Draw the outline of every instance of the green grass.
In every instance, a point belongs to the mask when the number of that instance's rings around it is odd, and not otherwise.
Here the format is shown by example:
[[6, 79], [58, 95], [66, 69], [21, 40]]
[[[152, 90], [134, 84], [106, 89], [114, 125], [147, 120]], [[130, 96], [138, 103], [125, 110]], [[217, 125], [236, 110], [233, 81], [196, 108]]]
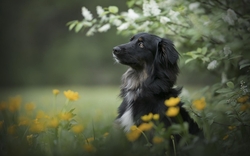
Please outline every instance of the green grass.
[[[69, 90], [69, 89], [75, 92], [78, 92], [80, 97], [78, 101], [70, 101], [69, 106], [70, 107], [75, 109], [74, 113], [77, 114], [75, 118], [78, 122], [84, 123], [85, 127], [85, 131], [89, 131], [89, 132], [93, 131], [93, 126], [98, 129], [102, 129], [112, 125], [117, 113], [117, 109], [121, 101], [122, 100], [118, 97], [119, 93], [119, 86], [102, 86], [98, 87], [72, 86], [61, 86], [57, 87], [36, 87], [16, 88], [0, 90], [0, 101], [8, 101], [8, 97], [22, 96], [22, 104], [20, 105], [25, 105], [26, 103], [33, 102], [36, 106], [35, 112], [41, 110], [51, 115], [53, 108], [54, 101], [55, 99], [52, 90], [55, 89], [61, 90], [56, 99], [57, 110], [60, 110], [64, 105], [66, 101], [66, 97], [64, 96], [63, 92]], [[21, 111], [22, 115], [25, 111]]]

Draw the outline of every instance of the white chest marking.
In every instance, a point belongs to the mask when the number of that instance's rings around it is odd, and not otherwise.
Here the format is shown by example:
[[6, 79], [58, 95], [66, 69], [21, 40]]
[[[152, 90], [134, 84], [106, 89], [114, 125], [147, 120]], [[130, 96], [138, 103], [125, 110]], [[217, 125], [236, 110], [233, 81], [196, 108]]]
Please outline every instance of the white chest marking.
[[132, 115], [132, 108], [128, 108], [122, 116], [118, 119], [120, 123], [121, 127], [123, 127], [125, 132], [131, 131], [130, 130], [131, 126], [135, 125], [134, 124], [134, 123]]

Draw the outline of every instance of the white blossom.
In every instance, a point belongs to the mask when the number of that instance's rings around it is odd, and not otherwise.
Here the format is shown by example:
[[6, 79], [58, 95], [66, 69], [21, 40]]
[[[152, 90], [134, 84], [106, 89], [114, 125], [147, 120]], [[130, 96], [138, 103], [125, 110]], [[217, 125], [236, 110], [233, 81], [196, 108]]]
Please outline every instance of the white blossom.
[[166, 24], [166, 23], [171, 21], [168, 17], [162, 16], [160, 18], [160, 23], [165, 24]]
[[118, 19], [114, 19], [113, 22], [114, 25], [116, 26], [120, 26], [122, 23], [122, 21]]
[[110, 24], [106, 24], [104, 25], [97, 30], [100, 32], [105, 32], [110, 29], [111, 25], [110, 27]]
[[214, 60], [208, 64], [207, 68], [208, 70], [212, 70], [216, 68], [218, 65], [218, 64], [217, 60]]
[[150, 15], [156, 16], [160, 14], [161, 13], [161, 9], [160, 11], [159, 7], [155, 1], [156, 0], [150, 0], [150, 2], [149, 2], [146, 0], [144, 0], [143, 5], [143, 15], [146, 16], [152, 16]]
[[189, 9], [192, 10], [197, 9], [200, 5], [200, 3], [199, 2], [196, 2], [189, 4]]
[[227, 13], [223, 18], [223, 20], [229, 24], [230, 25], [234, 25], [235, 21], [237, 20], [237, 16], [235, 12], [233, 11], [235, 10], [229, 9], [228, 8]]
[[227, 56], [231, 54], [232, 52], [229, 46], [225, 46], [223, 49], [224, 55]]
[[129, 9], [127, 15], [127, 17], [133, 20], [137, 19], [138, 17], [139, 19], [139, 15], [136, 13], [135, 12], [133, 9]]
[[86, 34], [87, 36], [91, 36], [94, 35], [95, 31], [96, 33], [96, 27], [94, 26], [90, 28]]
[[82, 7], [82, 15], [86, 20], [91, 21], [93, 18], [92, 14], [90, 12], [86, 7]]
[[127, 29], [129, 27], [129, 23], [124, 23], [120, 25], [117, 29], [120, 31]]
[[181, 13], [171, 10], [170, 10], [168, 14], [172, 19], [177, 19], [177, 16]]
[[101, 16], [103, 15], [104, 11], [104, 10], [101, 6], [97, 6], [96, 9], [98, 15]]

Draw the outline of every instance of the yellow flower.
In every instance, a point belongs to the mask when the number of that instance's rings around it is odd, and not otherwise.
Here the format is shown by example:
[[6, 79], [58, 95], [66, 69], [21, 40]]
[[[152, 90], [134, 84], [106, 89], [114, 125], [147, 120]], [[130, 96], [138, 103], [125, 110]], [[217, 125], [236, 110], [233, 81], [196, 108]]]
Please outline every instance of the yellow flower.
[[46, 114], [42, 111], [38, 111], [36, 117], [38, 119], [45, 118]]
[[4, 120], [0, 121], [0, 131], [2, 129], [4, 122]]
[[22, 116], [20, 116], [19, 119], [19, 124], [17, 125], [22, 126], [26, 126], [30, 124], [31, 122], [31, 121], [28, 117]]
[[249, 98], [249, 96], [245, 95], [240, 97], [236, 100], [240, 103], [245, 103]]
[[0, 111], [5, 110], [7, 106], [7, 102], [1, 102], [0, 105]]
[[104, 138], [108, 136], [110, 134], [107, 132], [103, 134], [103, 136]]
[[159, 114], [154, 114], [153, 117], [154, 120], [159, 120], [160, 117]]
[[70, 90], [66, 91], [64, 91], [64, 93], [65, 97], [72, 101], [78, 100], [79, 98], [78, 92], [74, 92]]
[[58, 119], [56, 118], [52, 118], [52, 119], [48, 121], [47, 126], [53, 128], [54, 128], [58, 127], [59, 123]]
[[240, 111], [246, 111], [248, 109], [249, 105], [250, 104], [242, 104], [240, 107]]
[[33, 140], [33, 134], [29, 135], [27, 135], [26, 138], [28, 142], [29, 145], [31, 145]]
[[229, 130], [233, 130], [237, 127], [235, 126], [228, 126], [228, 127]]
[[178, 107], [169, 107], [167, 111], [166, 112], [166, 116], [170, 117], [174, 117], [178, 115], [180, 108]]
[[11, 125], [13, 126], [9, 126], [7, 129], [7, 133], [11, 135], [14, 135], [16, 132], [16, 125]]
[[54, 95], [58, 95], [60, 91], [57, 89], [53, 89], [53, 91], [52, 91]]
[[142, 124], [138, 126], [138, 129], [142, 131], [147, 131], [151, 129], [152, 129], [153, 125], [153, 123], [151, 122], [149, 123], [142, 123]]
[[85, 141], [86, 144], [88, 144], [94, 141], [96, 139], [93, 137], [89, 137], [91, 138], [87, 138]]
[[130, 130], [133, 131], [135, 131], [138, 127], [136, 125], [132, 125], [134, 126], [131, 126]]
[[82, 132], [84, 129], [84, 127], [82, 125], [78, 124], [79, 125], [74, 125], [71, 129], [74, 133], [78, 134]]
[[9, 99], [9, 110], [12, 112], [14, 112], [20, 109], [21, 102], [22, 100], [20, 96], [15, 96], [17, 97], [13, 97]]
[[61, 113], [60, 115], [60, 119], [65, 120], [69, 120], [73, 117], [72, 113], [68, 112], [64, 113]]
[[132, 142], [136, 141], [140, 136], [141, 135], [141, 131], [138, 129], [131, 131], [126, 134], [127, 139]]
[[159, 144], [163, 142], [165, 140], [161, 137], [155, 136], [152, 141], [153, 141], [154, 144]]
[[29, 130], [34, 133], [40, 133], [44, 131], [45, 131], [45, 127], [44, 124], [40, 122], [39, 122], [36, 118], [30, 127], [30, 129]]
[[166, 102], [164, 102], [166, 106], [171, 107], [178, 105], [180, 101], [180, 98], [179, 97], [173, 98], [175, 97], [172, 97], [167, 100], [164, 101]]
[[25, 110], [27, 111], [31, 111], [35, 109], [35, 104], [33, 103], [27, 103], [25, 106]]
[[222, 140], [224, 140], [228, 139], [229, 136], [227, 135], [225, 135]]
[[200, 99], [194, 100], [193, 102], [193, 106], [198, 110], [203, 110], [206, 106], [205, 98], [203, 97]]
[[91, 144], [84, 144], [83, 147], [84, 151], [91, 153], [96, 151], [96, 148]]
[[141, 116], [141, 119], [146, 122], [150, 121], [152, 119], [153, 115], [152, 113], [147, 114], [149, 115], [145, 115]]

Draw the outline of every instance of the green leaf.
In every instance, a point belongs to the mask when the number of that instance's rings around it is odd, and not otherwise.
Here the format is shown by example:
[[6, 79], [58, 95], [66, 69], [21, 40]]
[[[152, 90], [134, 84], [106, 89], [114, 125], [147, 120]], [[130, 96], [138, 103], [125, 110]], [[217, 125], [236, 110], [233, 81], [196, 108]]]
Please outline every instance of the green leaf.
[[226, 83], [229, 88], [233, 89], [234, 87], [234, 83], [230, 81]]
[[229, 88], [224, 88], [217, 90], [216, 93], [227, 93], [233, 91]]
[[118, 12], [119, 11], [118, 7], [114, 6], [109, 6], [108, 10], [109, 10], [110, 13], [114, 13], [114, 14]]
[[250, 66], [250, 63], [246, 63], [248, 64], [244, 64], [240, 65], [240, 69], [242, 69], [248, 66]]
[[186, 64], [189, 62], [195, 60], [192, 58], [188, 59], [185, 61], [185, 65]]
[[78, 23], [75, 28], [75, 32], [77, 33], [78, 32], [82, 29], [83, 25], [82, 21], [81, 23]]

